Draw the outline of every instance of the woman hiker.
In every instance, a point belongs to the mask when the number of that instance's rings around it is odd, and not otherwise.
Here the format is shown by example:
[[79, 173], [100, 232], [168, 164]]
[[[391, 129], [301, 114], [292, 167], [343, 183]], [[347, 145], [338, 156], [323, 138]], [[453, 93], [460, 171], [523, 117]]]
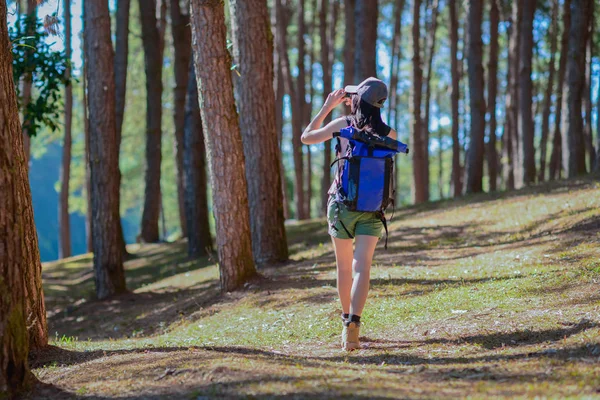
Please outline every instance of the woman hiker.
[[[342, 307], [343, 328], [342, 333], [342, 348], [349, 351], [360, 348], [359, 338], [360, 318], [368, 295], [371, 265], [376, 244], [382, 236], [383, 220], [374, 212], [361, 212], [348, 210], [340, 193], [340, 168], [328, 193], [329, 197], [327, 214], [329, 227], [328, 233], [332, 238], [337, 267], [337, 288]], [[387, 87], [382, 81], [375, 78], [368, 78], [357, 86], [347, 86], [343, 89], [339, 89], [329, 94], [321, 109], [302, 134], [302, 144], [317, 144], [332, 139], [335, 133], [349, 126], [376, 136], [396, 139], [398, 133], [382, 122], [381, 109], [388, 93]], [[321, 125], [328, 114], [341, 103], [352, 106], [350, 115], [338, 118], [323, 127]], [[340, 137], [338, 155], [345, 155], [349, 140]], [[355, 248], [353, 252], [353, 238], [355, 238]]]

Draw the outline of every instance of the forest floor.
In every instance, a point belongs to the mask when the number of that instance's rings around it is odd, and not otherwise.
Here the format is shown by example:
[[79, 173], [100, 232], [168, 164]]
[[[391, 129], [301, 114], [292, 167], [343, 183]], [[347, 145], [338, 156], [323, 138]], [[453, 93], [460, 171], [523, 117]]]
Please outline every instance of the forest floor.
[[260, 270], [264, 278], [246, 286], [243, 291], [219, 294], [216, 262], [208, 257], [199, 261], [187, 261], [185, 242], [129, 247], [134, 256], [125, 264], [130, 293], [107, 301], [93, 301], [93, 277], [90, 255], [44, 265], [44, 280], [52, 348], [31, 355], [30, 365], [40, 382], [30, 398], [158, 399], [253, 398], [380, 398], [501, 397], [600, 398], [600, 183], [589, 178], [538, 186], [515, 192], [472, 196], [396, 210], [387, 252], [379, 244], [372, 270], [372, 284], [361, 331], [363, 349], [349, 354], [340, 350], [340, 310], [336, 294], [334, 257], [323, 219], [289, 224], [290, 262]]

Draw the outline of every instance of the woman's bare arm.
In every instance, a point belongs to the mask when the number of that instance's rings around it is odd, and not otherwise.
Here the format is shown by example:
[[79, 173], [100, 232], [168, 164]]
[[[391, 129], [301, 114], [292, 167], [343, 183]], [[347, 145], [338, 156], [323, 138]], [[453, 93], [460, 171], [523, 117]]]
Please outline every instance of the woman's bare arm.
[[[316, 129], [311, 129], [312, 121], [303, 133], [301, 139], [303, 144], [316, 144], [324, 142], [332, 138], [334, 132], [338, 132], [347, 126], [347, 124], [344, 117], [341, 117], [334, 120], [329, 123], [324, 127]], [[318, 113], [313, 122], [315, 122], [320, 117]], [[323, 118], [321, 118], [321, 124]]]
[[321, 143], [332, 138], [334, 133], [347, 126], [345, 118], [339, 118], [331, 122], [324, 127], [321, 128], [322, 123], [328, 114], [338, 105], [346, 101], [350, 100], [344, 97], [345, 93], [343, 89], [338, 89], [330, 94], [326, 100], [324, 105], [307, 127], [302, 134], [301, 139], [302, 143], [308, 145]]

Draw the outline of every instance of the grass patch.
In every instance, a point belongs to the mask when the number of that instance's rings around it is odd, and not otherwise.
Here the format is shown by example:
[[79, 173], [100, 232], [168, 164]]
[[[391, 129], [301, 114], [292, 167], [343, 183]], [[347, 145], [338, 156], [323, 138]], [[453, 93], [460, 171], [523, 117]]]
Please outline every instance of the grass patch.
[[575, 180], [534, 187], [517, 192], [474, 196], [401, 209], [391, 225], [389, 251], [378, 248], [371, 274], [371, 289], [360, 330], [363, 349], [350, 355], [339, 351], [340, 312], [335, 285], [335, 263], [324, 219], [288, 224], [291, 262], [261, 270], [266, 279], [231, 294], [218, 293], [218, 270], [210, 256], [194, 262], [186, 258], [185, 242], [131, 247], [134, 257], [125, 264], [130, 294], [101, 302], [93, 300], [93, 273], [89, 255], [43, 266], [53, 348], [31, 355], [34, 372], [43, 383], [30, 397], [35, 398], [87, 396], [141, 398], [258, 398], [267, 397], [328, 398], [551, 397], [592, 398], [600, 396], [600, 200], [598, 183], [591, 180]]

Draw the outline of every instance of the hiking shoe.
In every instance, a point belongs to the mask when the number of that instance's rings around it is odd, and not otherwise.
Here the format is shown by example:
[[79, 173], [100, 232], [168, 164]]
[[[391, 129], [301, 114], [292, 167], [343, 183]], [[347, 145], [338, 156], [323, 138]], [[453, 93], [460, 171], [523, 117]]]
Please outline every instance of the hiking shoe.
[[343, 324], [342, 339], [342, 349], [347, 351], [351, 351], [356, 349], [360, 349], [359, 336], [360, 325], [355, 322], [349, 322]]

